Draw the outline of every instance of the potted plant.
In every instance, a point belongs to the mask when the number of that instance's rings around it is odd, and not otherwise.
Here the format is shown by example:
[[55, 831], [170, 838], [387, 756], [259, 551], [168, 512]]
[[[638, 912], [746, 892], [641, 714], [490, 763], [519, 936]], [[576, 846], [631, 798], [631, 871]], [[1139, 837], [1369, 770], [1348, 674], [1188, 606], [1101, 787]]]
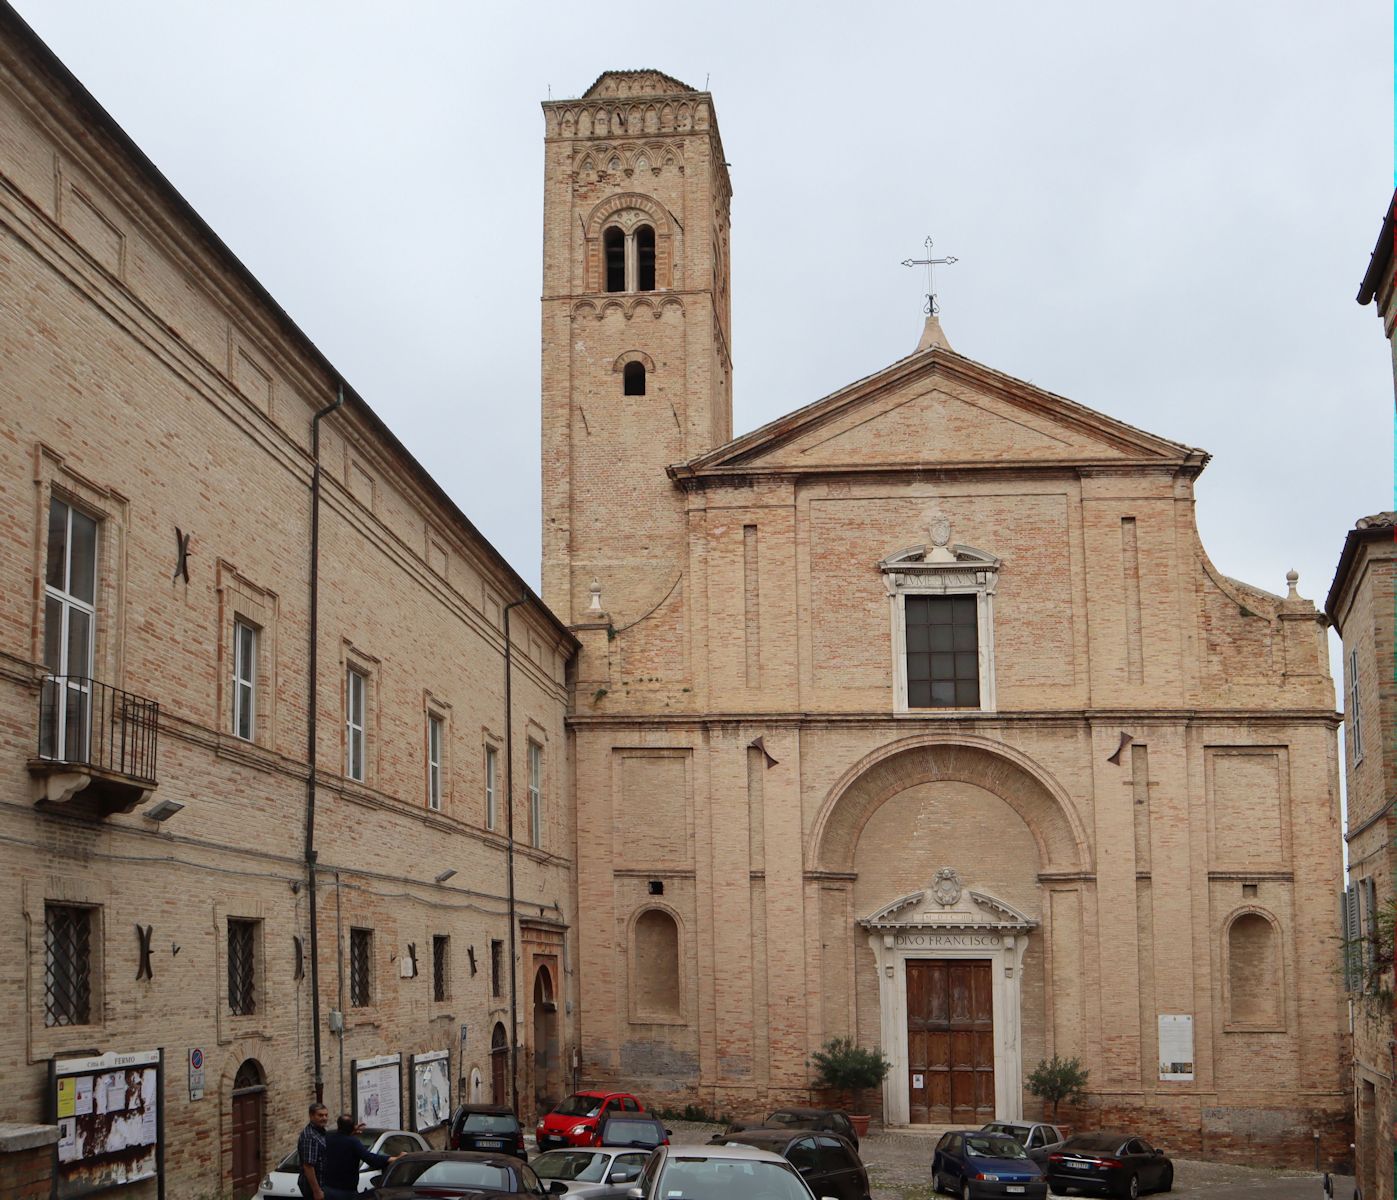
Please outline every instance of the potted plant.
[[1083, 1098], [1090, 1073], [1082, 1067], [1079, 1058], [1062, 1059], [1055, 1054], [1051, 1060], [1040, 1060], [1028, 1078], [1028, 1089], [1034, 1095], [1052, 1105], [1052, 1122], [1057, 1123], [1059, 1103], [1064, 1100], [1075, 1103]]
[[863, 1096], [867, 1089], [881, 1085], [892, 1065], [880, 1051], [858, 1047], [850, 1037], [830, 1039], [822, 1049], [812, 1053], [810, 1062], [817, 1070], [816, 1080], [820, 1087], [840, 1092], [846, 1097], [852, 1095], [850, 1118], [860, 1139], [866, 1134], [871, 1116], [864, 1112]]

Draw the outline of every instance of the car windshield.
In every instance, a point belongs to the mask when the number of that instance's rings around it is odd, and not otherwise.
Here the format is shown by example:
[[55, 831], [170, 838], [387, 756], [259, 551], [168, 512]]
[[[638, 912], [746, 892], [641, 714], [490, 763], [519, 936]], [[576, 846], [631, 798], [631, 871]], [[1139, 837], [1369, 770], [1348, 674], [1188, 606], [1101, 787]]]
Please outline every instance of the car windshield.
[[785, 1164], [749, 1160], [695, 1157], [671, 1157], [655, 1194], [669, 1200], [738, 1200], [743, 1197], [760, 1197], [764, 1200], [809, 1200], [809, 1192], [794, 1171]]
[[662, 1128], [655, 1121], [648, 1119], [610, 1119], [603, 1123], [602, 1133], [604, 1144], [613, 1145], [638, 1145], [653, 1147], [662, 1143], [665, 1136]]
[[983, 1135], [969, 1135], [965, 1139], [966, 1153], [971, 1156], [1013, 1159], [1021, 1159], [1026, 1157], [1023, 1147], [1014, 1138], [997, 1134]]
[[[276, 1169], [282, 1172], [299, 1172], [300, 1164], [298, 1149], [294, 1149], [279, 1162]], [[372, 1150], [375, 1141], [382, 1131], [376, 1130], [361, 1130], [356, 1132], [359, 1139], [367, 1149]]]
[[1021, 1145], [1026, 1145], [1030, 1132], [1029, 1128], [1004, 1125], [996, 1125], [985, 1131], [987, 1132], [1011, 1138]]
[[506, 1191], [514, 1190], [513, 1174], [509, 1169], [486, 1162], [463, 1160], [428, 1160], [402, 1160], [387, 1169], [382, 1184], [384, 1188], [432, 1184]]
[[555, 1114], [568, 1117], [595, 1117], [599, 1112], [603, 1102], [602, 1098], [582, 1095], [574, 1095], [565, 1100], [554, 1110]]
[[1063, 1149], [1067, 1151], [1081, 1151], [1097, 1153], [1115, 1153], [1125, 1139], [1120, 1134], [1100, 1133], [1082, 1134], [1073, 1136], [1064, 1143]]
[[532, 1165], [541, 1179], [555, 1179], [593, 1183], [603, 1182], [611, 1156], [602, 1153], [583, 1151], [550, 1151], [536, 1158]]
[[466, 1114], [462, 1127], [462, 1132], [477, 1133], [506, 1134], [515, 1133], [518, 1129], [517, 1121], [512, 1115], [474, 1112]]
[[769, 1116], [766, 1123], [769, 1127], [799, 1129], [808, 1127], [816, 1118], [787, 1110], [779, 1110]]

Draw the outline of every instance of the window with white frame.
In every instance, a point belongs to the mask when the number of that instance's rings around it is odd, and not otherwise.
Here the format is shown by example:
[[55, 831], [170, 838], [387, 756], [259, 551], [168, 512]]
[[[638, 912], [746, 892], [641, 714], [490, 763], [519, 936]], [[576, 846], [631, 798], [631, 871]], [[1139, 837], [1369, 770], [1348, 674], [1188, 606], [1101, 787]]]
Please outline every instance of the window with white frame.
[[1351, 650], [1349, 658], [1349, 707], [1351, 715], [1350, 728], [1351, 750], [1351, 761], [1355, 764], [1363, 758], [1363, 740], [1359, 699], [1359, 676], [1356, 650]]
[[484, 770], [485, 792], [485, 824], [487, 829], [495, 830], [497, 822], [498, 751], [494, 746], [486, 745], [485, 750]]
[[528, 789], [530, 809], [530, 831], [531, 845], [538, 849], [542, 847], [542, 806], [541, 795], [543, 750], [540, 744], [531, 740], [528, 744]]
[[346, 672], [346, 774], [350, 779], [362, 782], [366, 780], [366, 728], [365, 719], [366, 707], [367, 679], [365, 675], [351, 667]]
[[895, 712], [914, 712], [944, 709], [994, 710], [993, 601], [1001, 560], [973, 547], [951, 544], [949, 522], [939, 517], [932, 522], [930, 542], [890, 556], [879, 564], [891, 606], [894, 697]]
[[442, 760], [444, 736], [444, 721], [440, 716], [429, 715], [427, 724], [428, 776], [428, 803], [430, 808], [440, 811], [442, 802]]
[[50, 500], [45, 572], [44, 664], [49, 677], [45, 680], [39, 753], [48, 759], [77, 760], [85, 758], [90, 730], [90, 714], [96, 618], [98, 522], [55, 495]]
[[233, 636], [234, 645], [233, 668], [233, 731], [236, 736], [247, 741], [255, 740], [255, 726], [256, 671], [258, 632], [254, 626], [241, 620], [235, 620]]

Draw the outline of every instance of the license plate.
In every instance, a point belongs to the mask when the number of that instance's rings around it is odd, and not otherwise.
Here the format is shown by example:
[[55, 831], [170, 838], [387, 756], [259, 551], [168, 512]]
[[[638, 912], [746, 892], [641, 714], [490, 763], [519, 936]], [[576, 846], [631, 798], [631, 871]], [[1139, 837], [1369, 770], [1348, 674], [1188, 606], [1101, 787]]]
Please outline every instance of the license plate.
[[1006, 1192], [1009, 1194], [1024, 1194], [1026, 1189], [1023, 1185], [1006, 1185]]
[[478, 1140], [477, 1145], [486, 1149], [499, 1149], [503, 1148], [504, 1143], [500, 1140]]
[[1095, 1164], [1086, 1161], [1078, 1160], [1065, 1160], [1062, 1165], [1067, 1169], [1082, 1171], [1088, 1171], [1093, 1169]]

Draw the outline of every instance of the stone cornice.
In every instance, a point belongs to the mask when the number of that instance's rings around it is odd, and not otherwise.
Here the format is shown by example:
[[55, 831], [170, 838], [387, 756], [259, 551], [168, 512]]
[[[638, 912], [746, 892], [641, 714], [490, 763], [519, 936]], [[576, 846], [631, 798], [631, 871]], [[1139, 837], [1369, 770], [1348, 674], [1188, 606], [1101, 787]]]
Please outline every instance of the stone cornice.
[[931, 730], [980, 726], [1039, 724], [1092, 727], [1099, 724], [1154, 725], [1323, 724], [1336, 729], [1342, 722], [1342, 715], [1328, 708], [1264, 709], [1100, 709], [997, 711], [993, 713], [970, 713], [924, 718], [914, 714], [873, 713], [743, 712], [616, 714], [571, 714], [566, 721], [570, 728], [656, 726], [683, 728], [774, 726], [794, 725], [835, 727], [886, 724], [900, 736], [907, 736], [909, 724]]

